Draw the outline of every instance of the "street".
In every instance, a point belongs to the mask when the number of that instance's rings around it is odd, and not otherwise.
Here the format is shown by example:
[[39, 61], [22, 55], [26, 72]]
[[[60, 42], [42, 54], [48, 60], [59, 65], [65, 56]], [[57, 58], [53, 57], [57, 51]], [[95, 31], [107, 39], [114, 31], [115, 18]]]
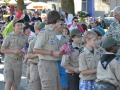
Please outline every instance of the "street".
[[[22, 73], [21, 82], [19, 86], [18, 85], [18, 90], [28, 90], [28, 85], [26, 83], [26, 78], [25, 73], [26, 71], [24, 67], [23, 68]], [[3, 81], [4, 79], [3, 75], [3, 71], [4, 65], [2, 64], [0, 64], [0, 90], [4, 90], [4, 85], [5, 85]]]

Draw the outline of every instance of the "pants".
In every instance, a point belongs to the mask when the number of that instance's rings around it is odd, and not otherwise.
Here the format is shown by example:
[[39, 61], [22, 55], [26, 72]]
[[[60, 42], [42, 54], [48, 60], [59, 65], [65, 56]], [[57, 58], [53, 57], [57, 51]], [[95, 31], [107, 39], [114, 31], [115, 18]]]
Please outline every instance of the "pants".
[[79, 80], [79, 74], [73, 74], [67, 73], [67, 77], [68, 89], [66, 90], [79, 90], [79, 82], [80, 78]]
[[41, 60], [40, 60], [38, 64], [38, 68], [39, 74], [41, 81], [42, 90], [61, 90], [60, 79], [58, 68], [57, 62], [55, 61]]
[[62, 67], [61, 64], [61, 60], [60, 60], [57, 62], [60, 75], [61, 86], [65, 88], [67, 88], [68, 87], [67, 82], [67, 78], [65, 70], [66, 69]]
[[117, 88], [113, 85], [107, 82], [100, 82], [96, 83], [96, 85], [94, 86], [94, 90], [117, 90]]
[[40, 79], [38, 71], [38, 67], [37, 64], [31, 62], [30, 65], [30, 75], [29, 86], [29, 90], [41, 90], [41, 86]]
[[26, 80], [27, 84], [29, 84], [30, 74], [30, 61], [27, 61], [27, 67], [26, 76]]

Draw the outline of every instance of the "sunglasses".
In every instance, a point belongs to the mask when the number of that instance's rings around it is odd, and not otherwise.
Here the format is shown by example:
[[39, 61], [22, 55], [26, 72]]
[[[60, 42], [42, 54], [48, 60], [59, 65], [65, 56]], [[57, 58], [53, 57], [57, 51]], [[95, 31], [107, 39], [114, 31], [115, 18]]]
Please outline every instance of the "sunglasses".
[[77, 22], [79, 21], [75, 21], [73, 22]]
[[95, 23], [90, 23], [93, 24]]

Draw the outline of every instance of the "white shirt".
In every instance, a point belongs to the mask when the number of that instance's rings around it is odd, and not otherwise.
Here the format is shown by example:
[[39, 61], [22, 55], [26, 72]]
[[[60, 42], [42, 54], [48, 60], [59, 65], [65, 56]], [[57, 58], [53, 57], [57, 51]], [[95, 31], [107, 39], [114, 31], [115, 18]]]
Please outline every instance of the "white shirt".
[[74, 29], [78, 28], [76, 25], [75, 28], [72, 24], [69, 29], [71, 31]]
[[61, 35], [56, 35], [57, 39], [60, 40], [61, 40]]

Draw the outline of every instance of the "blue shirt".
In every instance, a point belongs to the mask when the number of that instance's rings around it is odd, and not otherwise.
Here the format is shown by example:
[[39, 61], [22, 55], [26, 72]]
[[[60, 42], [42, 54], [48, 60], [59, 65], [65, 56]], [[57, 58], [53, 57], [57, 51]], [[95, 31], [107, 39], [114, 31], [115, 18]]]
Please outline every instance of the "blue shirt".
[[94, 26], [96, 27], [92, 28], [92, 30], [99, 30], [102, 34], [103, 37], [105, 35], [105, 33], [104, 29], [99, 26]]

